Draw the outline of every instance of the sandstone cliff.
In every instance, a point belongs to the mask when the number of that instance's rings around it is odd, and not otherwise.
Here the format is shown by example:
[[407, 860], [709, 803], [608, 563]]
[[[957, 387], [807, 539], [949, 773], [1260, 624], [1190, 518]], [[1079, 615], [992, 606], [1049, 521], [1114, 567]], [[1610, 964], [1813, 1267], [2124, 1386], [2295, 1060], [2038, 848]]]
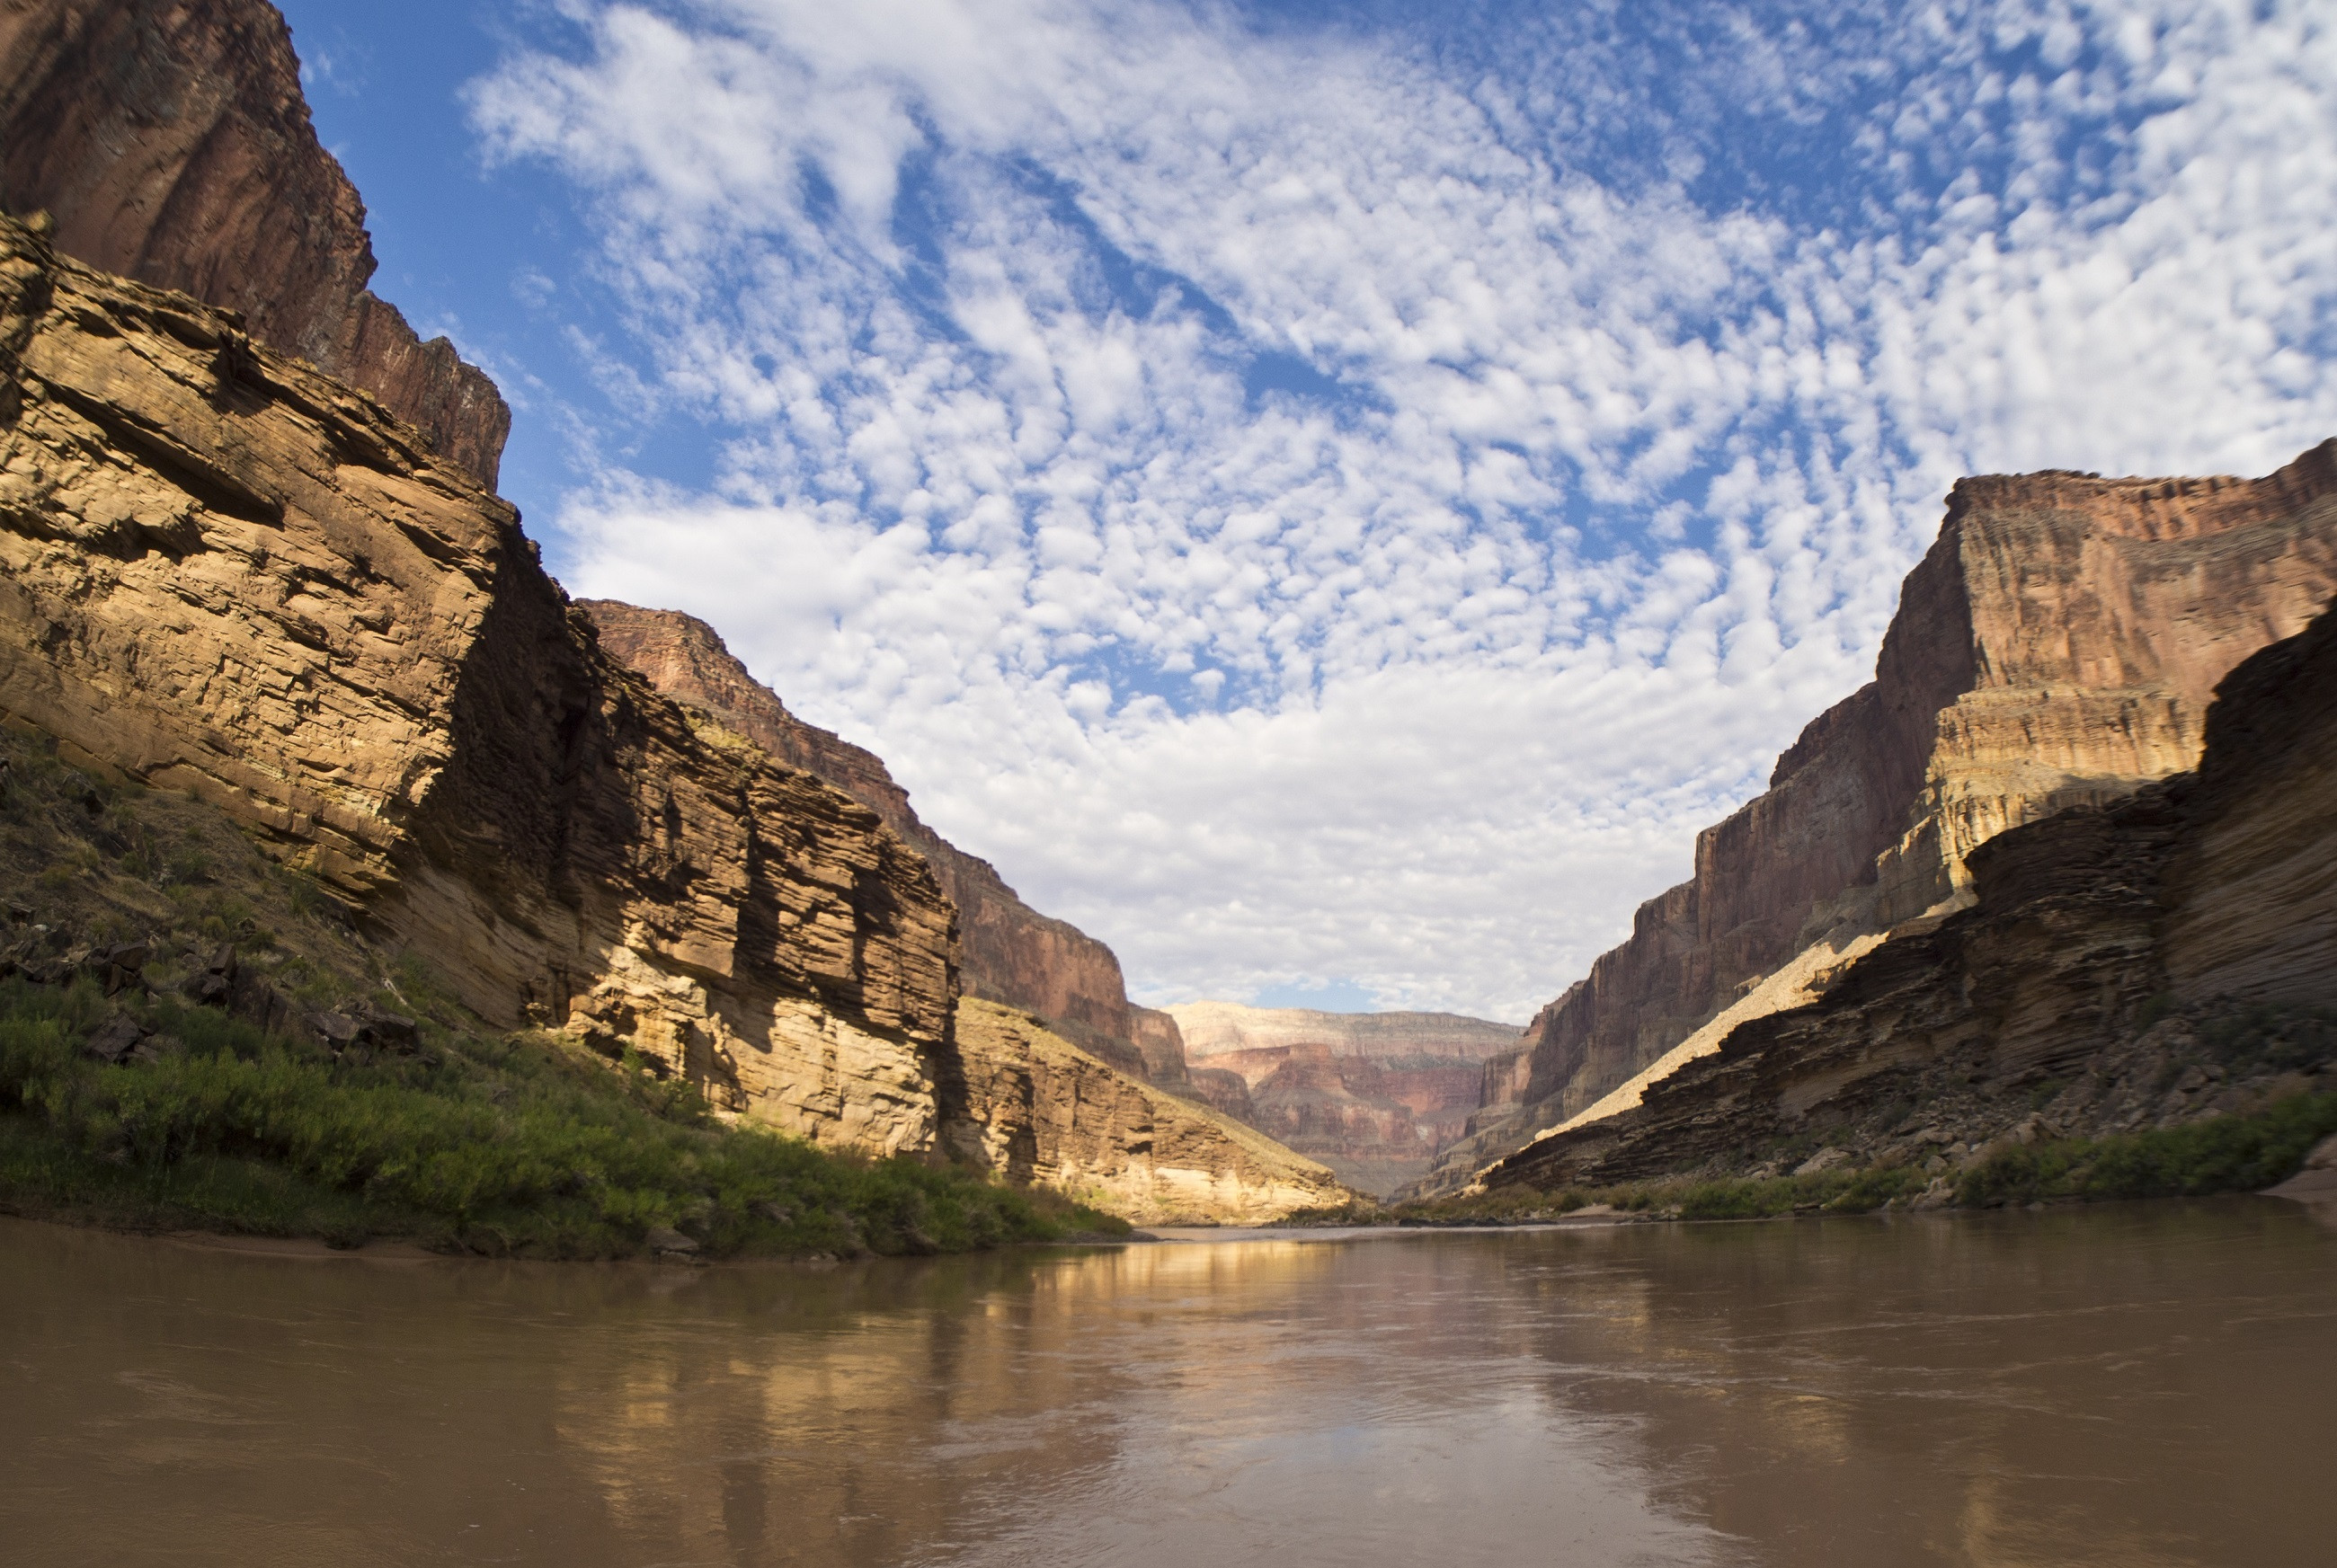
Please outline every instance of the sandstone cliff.
[[1182, 1085], [1186, 1076], [1173, 1022], [1149, 1021], [1140, 1041], [1118, 960], [1109, 948], [1066, 923], [1040, 914], [1025, 905], [989, 863], [958, 850], [923, 823], [881, 758], [796, 716], [734, 657], [711, 628], [692, 617], [605, 600], [583, 600], [578, 606], [592, 618], [604, 646], [670, 697], [704, 711], [790, 765], [814, 774], [866, 805], [927, 860], [959, 911], [962, 972], [967, 992], [1038, 1016], [1052, 1027], [1121, 1070], [1165, 1085]]
[[494, 489], [510, 414], [494, 385], [441, 337], [423, 343], [396, 309], [366, 289], [376, 266], [360, 200], [338, 164], [319, 144], [298, 86], [298, 65], [283, 17], [262, 0], [0, 0], [0, 206], [21, 216], [44, 209], [55, 219], [57, 247], [85, 262], [239, 312], [252, 336], [370, 392], [489, 490]]
[[923, 862], [856, 801], [694, 719], [608, 657], [539, 565], [513, 511], [364, 396], [248, 337], [224, 312], [78, 266], [24, 225], [0, 218], [0, 717], [56, 735], [71, 758], [194, 795], [230, 813], [388, 941], [425, 954], [479, 1016], [505, 1027], [528, 1019], [641, 1054], [704, 1085], [718, 1105], [817, 1140], [889, 1151], [932, 1146], [961, 1089], [953, 1041], [952, 909]]
[[[1192, 1076], [1212, 1104], [1335, 1171], [1342, 1180], [1364, 1191], [1384, 1194], [1426, 1174], [1433, 1156], [1461, 1135], [1478, 1104], [1488, 1062], [1516, 1053], [1517, 1027], [1456, 1015], [1403, 1012], [1345, 1014], [1201, 1001], [1167, 1008], [1182, 1034]], [[1240, 1101], [1203, 1077], [1221, 1072], [1239, 1076]]]
[[2255, 654], [2225, 679], [2206, 716], [2201, 767], [2100, 806], [2087, 804], [1995, 835], [1967, 855], [1970, 906], [1899, 922], [1861, 957], [1814, 981], [1815, 999], [1735, 1027], [1716, 1048], [1648, 1085], [1636, 1105], [1550, 1134], [1486, 1171], [1489, 1185], [1599, 1183], [1687, 1171], [1771, 1173], [1798, 1161], [1926, 1162], [1939, 1170], [1991, 1140], [2100, 1134], [2251, 1108], [2279, 1094], [2337, 1081], [2337, 1039], [2310, 1009], [2337, 1007], [2337, 611], [2299, 636]]
[[960, 1008], [956, 1038], [964, 1059], [969, 1110], [992, 1167], [1017, 1179], [1046, 1185], [1141, 1223], [1269, 1223], [1302, 1208], [1337, 1206], [1351, 1198], [1328, 1169], [1220, 1115], [1127, 1076], [1024, 1014], [971, 998]]
[[2263, 480], [2109, 480], [2064, 473], [1964, 480], [1953, 490], [1939, 541], [1909, 578], [1871, 684], [1814, 721], [1779, 761], [1767, 792], [1698, 838], [1694, 878], [1640, 908], [1630, 937], [1528, 1027], [1522, 1060], [1487, 1076], [1488, 1102], [1429, 1182], [1448, 1189], [1537, 1132], [1579, 1115], [1735, 1008], [1735, 1021], [1806, 1000], [1811, 976], [1850, 959], [1891, 926], [1970, 896], [1971, 852], [2001, 831], [2071, 806], [2109, 802], [2197, 763], [2206, 702], [2216, 680], [2246, 656], [2302, 628], [2337, 586], [2337, 443], [2326, 443]]

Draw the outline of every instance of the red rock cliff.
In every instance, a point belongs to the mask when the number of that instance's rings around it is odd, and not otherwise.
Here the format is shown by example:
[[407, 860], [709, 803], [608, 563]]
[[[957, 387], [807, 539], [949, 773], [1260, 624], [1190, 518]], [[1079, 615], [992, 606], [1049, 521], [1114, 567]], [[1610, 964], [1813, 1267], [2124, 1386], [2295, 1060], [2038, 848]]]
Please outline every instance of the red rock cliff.
[[366, 288], [376, 265], [358, 194], [317, 138], [298, 83], [298, 65], [283, 16], [260, 0], [0, 0], [0, 206], [23, 216], [44, 209], [55, 219], [57, 247], [87, 263], [239, 312], [257, 339], [365, 389], [427, 436], [433, 447], [493, 490], [511, 416], [495, 386], [442, 337], [423, 343], [397, 311]]
[[[1640, 907], [1629, 939], [1534, 1019], [1526, 1035], [1529, 1071], [1517, 1110], [1481, 1115], [1477, 1136], [1457, 1146], [1436, 1178], [1450, 1185], [1542, 1127], [1576, 1115], [1652, 1064], [1815, 941], [1880, 930], [1967, 891], [1970, 851], [2006, 829], [2075, 804], [2109, 802], [2197, 763], [2208, 697], [2216, 681], [2244, 657], [2302, 628], [2337, 586], [2337, 443], [2328, 443], [2264, 479], [2111, 480], [2066, 473], [1970, 479], [1955, 486], [1939, 541], [1909, 578], [1871, 684], [1814, 721], [1780, 760], [1767, 792], [1698, 838], [1694, 878]], [[1780, 987], [1781, 1006], [1804, 993]]]
[[969, 994], [1034, 1014], [1080, 1046], [1138, 1077], [1173, 1086], [1184, 1080], [1181, 1047], [1171, 1050], [1173, 1029], [1153, 1024], [1139, 1043], [1118, 960], [1108, 947], [1066, 923], [1040, 914], [1025, 905], [989, 863], [955, 848], [922, 822], [880, 758], [797, 717], [738, 661], [710, 626], [680, 612], [650, 610], [611, 600], [582, 600], [578, 606], [593, 618], [604, 646], [671, 698], [699, 707], [781, 759], [817, 775], [866, 805], [928, 860], [959, 911], [963, 974]]

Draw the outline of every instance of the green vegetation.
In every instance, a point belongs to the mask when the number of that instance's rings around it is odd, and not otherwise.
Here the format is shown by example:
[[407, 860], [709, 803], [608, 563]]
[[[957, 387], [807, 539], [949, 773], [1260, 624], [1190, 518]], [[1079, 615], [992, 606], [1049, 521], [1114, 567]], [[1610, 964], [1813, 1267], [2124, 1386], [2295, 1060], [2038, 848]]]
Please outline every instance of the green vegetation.
[[1998, 1151], [1963, 1172], [1956, 1185], [1956, 1202], [1970, 1206], [2071, 1199], [2126, 1199], [2256, 1191], [2293, 1175], [2315, 1143], [2337, 1131], [2337, 1093], [2289, 1095], [2254, 1114], [2227, 1116], [2093, 1140], [2058, 1140]]
[[610, 1066], [550, 1037], [492, 1040], [425, 1023], [424, 1048], [412, 1055], [354, 1051], [337, 1057], [321, 1046], [267, 1035], [222, 1013], [161, 998], [132, 1000], [122, 1010], [163, 1036], [151, 1059], [103, 1065], [82, 1047], [115, 1009], [86, 978], [65, 989], [0, 981], [0, 1207], [121, 1226], [319, 1236], [342, 1245], [386, 1236], [490, 1255], [597, 1258], [640, 1254], [653, 1227], [679, 1228], [709, 1256], [920, 1253], [1129, 1232], [1125, 1222], [944, 1164], [836, 1154], [762, 1130], [719, 1124], [690, 1088]]
[[[1956, 1206], [1980, 1207], [2041, 1202], [2189, 1196], [2259, 1191], [2294, 1174], [2316, 1142], [2337, 1132], [2337, 1093], [2297, 1094], [2275, 1100], [2260, 1111], [2097, 1139], [2068, 1139], [1996, 1150], [1961, 1172], [1949, 1200]], [[1899, 1164], [1763, 1179], [1666, 1180], [1600, 1188], [1576, 1187], [1546, 1192], [1514, 1185], [1475, 1195], [1409, 1203], [1374, 1212], [1326, 1212], [1293, 1222], [1316, 1223], [1509, 1224], [1556, 1220], [1595, 1204], [1653, 1218], [1696, 1220], [1762, 1218], [1794, 1213], [1860, 1213], [1909, 1203], [1926, 1190], [1929, 1180], [1912, 1165]]]

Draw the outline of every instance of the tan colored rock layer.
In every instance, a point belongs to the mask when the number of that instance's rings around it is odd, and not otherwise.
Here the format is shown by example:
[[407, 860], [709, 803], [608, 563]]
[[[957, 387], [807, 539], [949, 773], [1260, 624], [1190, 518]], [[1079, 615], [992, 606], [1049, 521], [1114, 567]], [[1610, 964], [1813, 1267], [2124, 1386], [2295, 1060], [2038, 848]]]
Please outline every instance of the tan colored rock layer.
[[22, 216], [42, 209], [54, 216], [58, 248], [92, 265], [239, 312], [254, 337], [368, 391], [492, 491], [511, 416], [494, 385], [441, 336], [424, 344], [396, 309], [366, 289], [376, 266], [360, 200], [338, 164], [319, 144], [299, 87], [298, 64], [283, 16], [260, 0], [0, 0], [0, 205]]
[[1454, 1057], [1478, 1063], [1519, 1047], [1521, 1031], [1516, 1027], [1461, 1015], [1405, 1011], [1341, 1013], [1303, 1008], [1272, 1008], [1208, 1000], [1174, 1004], [1162, 1010], [1176, 1019], [1189, 1063], [1197, 1064], [1226, 1053], [1283, 1046], [1326, 1045], [1337, 1055], [1395, 1059], [1420, 1057]]
[[1140, 1043], [1118, 960], [1110, 949], [1075, 928], [1029, 909], [987, 862], [957, 849], [923, 823], [880, 757], [795, 716], [731, 654], [711, 626], [680, 612], [646, 609], [611, 600], [582, 600], [606, 647], [668, 696], [704, 709], [792, 766], [813, 773], [869, 807], [929, 861], [959, 911], [963, 975], [967, 992], [1033, 1014], [1121, 1070], [1167, 1085], [1183, 1082], [1183, 1058], [1170, 1050], [1174, 1025], [1149, 1024]]
[[78, 758], [205, 799], [257, 830], [272, 853], [312, 872], [386, 940], [419, 950], [491, 1022], [532, 1020], [642, 1052], [703, 1084], [719, 1105], [818, 1140], [885, 1150], [932, 1146], [954, 1079], [952, 909], [921, 860], [856, 801], [741, 742], [705, 729], [608, 657], [542, 569], [513, 511], [363, 395], [246, 337], [223, 312], [77, 266], [20, 224], [0, 219], [0, 717], [50, 731]]
[[2264, 480], [2111, 480], [2066, 473], [1964, 480], [1952, 492], [1940, 540], [1908, 579], [1872, 683], [1814, 722], [1781, 759], [1766, 793], [1698, 838], [1694, 878], [1640, 908], [1630, 937], [1528, 1027], [1528, 1078], [1512, 1110], [1490, 1105], [1472, 1139], [1441, 1165], [1432, 1186], [1467, 1181], [1467, 1166], [1581, 1111], [1664, 1055], [1820, 936], [1882, 930], [1969, 890], [1969, 854], [1997, 833], [2068, 806], [2109, 801], [2196, 763], [2206, 697], [2217, 677], [2252, 653], [2302, 628], [2337, 586], [2337, 443], [2325, 443]]
[[1050, 1186], [1142, 1223], [1270, 1223], [1299, 1209], [1335, 1206], [1352, 1198], [1328, 1169], [1222, 1115], [1129, 1077], [1022, 1013], [970, 998], [960, 1008], [956, 1037], [965, 1064], [967, 1103], [985, 1154], [994, 1167], [1018, 1180]]
[[1487, 1185], [1601, 1183], [1683, 1172], [1742, 1170], [1768, 1145], [1818, 1136], [1864, 1159], [1921, 1156], [1905, 1132], [1921, 1122], [1914, 1144], [1975, 1145], [1998, 1135], [2093, 1135], [2242, 1107], [2228, 1079], [2254, 1070], [2257, 1097], [2303, 1086], [2337, 1066], [2308, 1050], [2254, 1065], [2234, 1055], [2249, 1038], [2233, 1028], [2202, 1035], [2166, 1011], [2171, 1002], [2213, 1011], [2240, 1003], [2337, 1006], [2337, 611], [2302, 635], [2254, 655], [2225, 679], [2205, 720], [2203, 766], [2101, 807], [2081, 806], [1998, 834], [1969, 854], [1973, 904], [1954, 915], [1917, 917], [1832, 977], [1816, 1001], [1740, 1025], [1711, 1054], [1648, 1086], [1638, 1106], [1547, 1136], [1486, 1170]]

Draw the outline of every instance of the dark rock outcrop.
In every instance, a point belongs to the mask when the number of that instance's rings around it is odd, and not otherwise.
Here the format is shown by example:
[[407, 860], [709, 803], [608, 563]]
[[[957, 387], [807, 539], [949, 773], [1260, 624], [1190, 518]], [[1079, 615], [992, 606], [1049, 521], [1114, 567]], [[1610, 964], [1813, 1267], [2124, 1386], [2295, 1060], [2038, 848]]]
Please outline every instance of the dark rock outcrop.
[[954, 1110], [953, 910], [924, 863], [864, 805], [694, 718], [609, 657], [540, 565], [512, 510], [364, 396], [250, 338], [223, 312], [79, 266], [22, 224], [0, 218], [0, 718], [55, 735], [68, 761], [191, 794], [240, 820], [278, 860], [305, 869], [385, 940], [426, 957], [469, 1008], [497, 1026], [532, 1021], [641, 1055], [702, 1085], [719, 1105], [817, 1139], [882, 1150], [931, 1147]]
[[1814, 721], [1779, 761], [1767, 792], [1698, 838], [1694, 878], [1640, 907], [1630, 937], [1528, 1027], [1523, 1067], [1489, 1078], [1488, 1092], [1516, 1096], [1489, 1103], [1428, 1183], [1448, 1189], [1536, 1133], [1580, 1115], [1729, 1012], [1729, 1022], [1806, 1000], [1815, 974], [1905, 920], [1970, 896], [1971, 852], [2000, 832], [2072, 806], [2104, 803], [2197, 764], [2207, 698], [2218, 679], [2248, 655], [2302, 628], [2337, 587], [2337, 443], [2325, 443], [2265, 479], [2113, 480], [2068, 473], [1968, 479], [1953, 489], [1939, 541], [1909, 578], [1872, 683]]
[[2309, 1012], [2286, 1024], [2275, 1009], [2337, 1008], [2337, 610], [2300, 635], [2255, 654], [2225, 677], [2205, 718], [2202, 765], [2103, 805], [2082, 805], [1993, 836], [1970, 852], [1970, 907], [1905, 921], [1827, 981], [1816, 1001], [1740, 1024], [1710, 1053], [1649, 1085], [1636, 1106], [1548, 1135], [1485, 1171], [1487, 1185], [1599, 1183], [1691, 1171], [1743, 1172], [1814, 1140], [1866, 1162], [1932, 1161], [2000, 1139], [2103, 1134], [2234, 1110], [2337, 1077], [2337, 1037]]
[[707, 623], [680, 612], [646, 609], [611, 600], [582, 600], [578, 607], [592, 618], [603, 645], [668, 696], [698, 708], [793, 766], [810, 772], [864, 803], [928, 861], [959, 911], [962, 971], [967, 993], [1044, 1018], [1051, 1027], [1124, 1072], [1168, 1086], [1185, 1082], [1181, 1052], [1172, 1049], [1173, 1023], [1149, 1022], [1140, 1042], [1118, 960], [1109, 948], [1065, 922], [1038, 913], [1026, 906], [990, 864], [951, 845], [919, 819], [904, 790], [875, 755], [795, 716], [768, 687], [757, 681]]
[[442, 337], [423, 343], [397, 310], [366, 288], [376, 267], [362, 202], [337, 161], [320, 146], [299, 88], [298, 65], [283, 16], [261, 0], [0, 0], [0, 209], [52, 214], [58, 248], [91, 265], [238, 312], [251, 336], [367, 391], [426, 436], [433, 449], [494, 490], [511, 415], [494, 385]]

